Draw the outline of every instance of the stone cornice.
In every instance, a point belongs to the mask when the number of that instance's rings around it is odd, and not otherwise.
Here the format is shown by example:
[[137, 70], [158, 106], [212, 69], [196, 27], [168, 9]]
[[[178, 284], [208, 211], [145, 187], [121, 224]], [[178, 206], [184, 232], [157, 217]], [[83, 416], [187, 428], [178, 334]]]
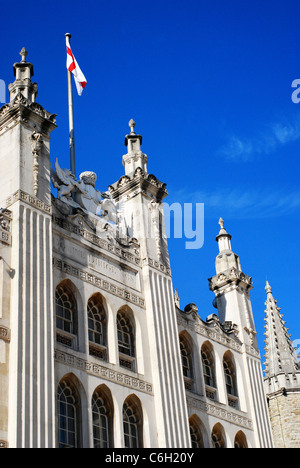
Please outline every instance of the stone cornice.
[[29, 205], [34, 208], [38, 209], [46, 214], [51, 215], [52, 210], [50, 205], [47, 204], [41, 200], [36, 197], [29, 194], [21, 190], [18, 190], [6, 200], [6, 206], [8, 207], [18, 201], [21, 201]]
[[97, 377], [100, 377], [111, 382], [127, 387], [131, 389], [137, 390], [149, 394], [153, 394], [153, 388], [151, 383], [146, 382], [138, 377], [123, 373], [113, 369], [109, 368], [104, 365], [89, 361], [78, 357], [72, 354], [67, 353], [59, 350], [55, 350], [55, 358], [56, 362], [61, 363], [66, 365], [88, 373]]
[[0, 110], [0, 129], [9, 125], [10, 120], [19, 120], [27, 124], [29, 118], [35, 122], [42, 130], [44, 132], [48, 134], [56, 128], [55, 114], [52, 114], [47, 111], [39, 104], [35, 102], [32, 102], [27, 99], [20, 93], [19, 93], [12, 102], [4, 105]]
[[217, 342], [238, 352], [242, 353], [242, 344], [237, 338], [230, 335], [222, 328], [221, 324], [217, 321], [212, 321], [208, 323], [203, 321], [198, 315], [195, 320], [185, 319], [182, 315], [182, 313], [177, 311], [177, 323], [185, 329], [188, 329], [213, 341]]
[[81, 226], [73, 223], [64, 218], [53, 214], [53, 226], [56, 226], [66, 231], [70, 234], [74, 234], [77, 236], [86, 240], [95, 246], [99, 247], [116, 256], [131, 263], [136, 266], [140, 266], [141, 264], [140, 254], [138, 245], [132, 247], [127, 251], [117, 244], [113, 244], [106, 240], [98, 236], [90, 230], [86, 229], [83, 224]]
[[267, 397], [269, 400], [275, 398], [279, 396], [286, 396], [293, 393], [300, 393], [300, 387], [298, 386], [294, 387], [283, 387], [278, 390], [274, 392], [268, 393], [268, 392], [266, 393]]
[[231, 284], [238, 285], [242, 286], [248, 293], [252, 287], [252, 278], [240, 271], [233, 267], [230, 269], [220, 273], [216, 275], [209, 279], [209, 289], [215, 292], [220, 289], [226, 287]]
[[187, 403], [188, 407], [202, 411], [211, 416], [224, 420], [228, 422], [253, 431], [253, 424], [252, 420], [248, 418], [246, 414], [230, 411], [223, 407], [213, 403], [209, 402], [203, 397], [196, 397], [187, 396]]
[[125, 195], [133, 194], [135, 195], [141, 192], [146, 194], [151, 197], [154, 197], [156, 201], [161, 202], [168, 194], [166, 188], [166, 184], [160, 181], [152, 174], [145, 173], [139, 166], [131, 175], [124, 175], [120, 178], [118, 182], [109, 186], [109, 191], [113, 198], [117, 199]]
[[145, 302], [143, 298], [131, 292], [126, 289], [112, 283], [106, 279], [82, 269], [74, 266], [70, 263], [68, 263], [61, 259], [54, 257], [53, 262], [54, 267], [67, 274], [76, 277], [85, 282], [92, 284], [101, 289], [123, 299], [127, 302], [129, 302], [145, 309]]

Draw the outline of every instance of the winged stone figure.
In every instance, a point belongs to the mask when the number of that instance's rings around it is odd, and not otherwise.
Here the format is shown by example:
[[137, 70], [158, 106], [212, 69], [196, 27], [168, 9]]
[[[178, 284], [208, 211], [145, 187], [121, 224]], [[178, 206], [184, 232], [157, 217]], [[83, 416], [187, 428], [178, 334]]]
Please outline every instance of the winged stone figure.
[[74, 207], [80, 207], [80, 205], [73, 200], [72, 195], [78, 189], [80, 189], [80, 185], [77, 181], [73, 173], [68, 169], [63, 169], [59, 167], [58, 160], [56, 157], [55, 164], [55, 172], [53, 169], [51, 164], [51, 172], [50, 174], [53, 185], [58, 191], [57, 197], [61, 200]]

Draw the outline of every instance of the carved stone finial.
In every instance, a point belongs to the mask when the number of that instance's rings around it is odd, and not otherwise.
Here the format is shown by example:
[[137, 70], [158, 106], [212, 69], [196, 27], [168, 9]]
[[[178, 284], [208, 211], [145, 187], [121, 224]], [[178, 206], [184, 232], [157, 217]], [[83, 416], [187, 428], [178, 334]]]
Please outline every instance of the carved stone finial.
[[265, 289], [267, 293], [267, 294], [272, 293], [272, 290], [270, 285], [268, 281], [266, 281], [266, 284]]
[[219, 224], [221, 229], [225, 228], [224, 227], [224, 220], [221, 218], [220, 217], [218, 224]]
[[128, 124], [131, 130], [130, 134], [135, 134], [134, 127], [135, 129], [135, 122], [132, 118], [129, 122], [129, 124]]
[[26, 58], [28, 54], [28, 53], [25, 47], [24, 46], [20, 52], [21, 58], [22, 58], [21, 62], [26, 62]]

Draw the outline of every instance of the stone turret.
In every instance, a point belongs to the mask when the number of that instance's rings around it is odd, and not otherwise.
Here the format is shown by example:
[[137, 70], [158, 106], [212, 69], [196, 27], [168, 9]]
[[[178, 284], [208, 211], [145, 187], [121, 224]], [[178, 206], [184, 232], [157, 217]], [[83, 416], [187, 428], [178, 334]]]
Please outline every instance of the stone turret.
[[260, 446], [268, 447], [272, 447], [272, 437], [263, 385], [263, 377], [254, 321], [250, 296], [249, 292], [252, 288], [252, 278], [243, 273], [240, 261], [239, 256], [232, 251], [231, 240], [231, 236], [224, 227], [224, 222], [221, 217], [219, 221], [220, 229], [216, 239], [218, 243], [219, 251], [215, 261], [216, 275], [209, 279], [209, 286], [216, 296], [213, 303], [217, 309], [220, 322], [227, 328], [234, 330], [241, 343], [242, 357], [244, 364], [245, 379], [249, 401], [248, 403], [253, 413], [253, 417], [257, 440]]
[[221, 217], [219, 221], [220, 229], [216, 239], [218, 243], [219, 251], [215, 261], [216, 275], [209, 280], [210, 284], [210, 289], [215, 293], [216, 297], [214, 303], [217, 307], [221, 323], [231, 322], [237, 325], [240, 336], [244, 342], [258, 350], [256, 335], [249, 293], [252, 288], [252, 278], [242, 272], [239, 256], [232, 251], [231, 242], [231, 235], [224, 229], [224, 222]]
[[37, 84], [32, 82], [31, 79], [34, 74], [33, 68], [32, 64], [26, 61], [26, 58], [28, 54], [27, 50], [23, 47], [20, 53], [22, 59], [20, 63], [13, 64], [14, 74], [16, 78], [15, 82], [9, 85], [10, 101], [12, 102], [19, 93], [20, 93], [27, 99], [31, 102], [35, 102], [36, 98], [38, 94]]
[[125, 144], [127, 147], [128, 152], [123, 157], [123, 164], [125, 168], [125, 175], [133, 174], [136, 169], [139, 168], [145, 173], [147, 173], [147, 159], [148, 161], [147, 155], [142, 153], [141, 149], [142, 141], [142, 135], [135, 134], [135, 123], [132, 118], [129, 122], [129, 126], [131, 130], [130, 134], [125, 136]]

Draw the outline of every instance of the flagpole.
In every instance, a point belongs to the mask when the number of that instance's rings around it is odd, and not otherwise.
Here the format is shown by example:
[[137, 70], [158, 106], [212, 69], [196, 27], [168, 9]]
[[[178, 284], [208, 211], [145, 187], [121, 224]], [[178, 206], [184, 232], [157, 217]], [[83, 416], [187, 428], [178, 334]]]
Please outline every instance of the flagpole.
[[[72, 173], [76, 176], [75, 157], [75, 146], [74, 125], [73, 102], [72, 79], [72, 74], [69, 70], [67, 71], [68, 75], [68, 102], [69, 124], [69, 134], [70, 156], [70, 168]], [[66, 39], [67, 37], [71, 38], [71, 34], [70, 33], [66, 33], [65, 35]]]

